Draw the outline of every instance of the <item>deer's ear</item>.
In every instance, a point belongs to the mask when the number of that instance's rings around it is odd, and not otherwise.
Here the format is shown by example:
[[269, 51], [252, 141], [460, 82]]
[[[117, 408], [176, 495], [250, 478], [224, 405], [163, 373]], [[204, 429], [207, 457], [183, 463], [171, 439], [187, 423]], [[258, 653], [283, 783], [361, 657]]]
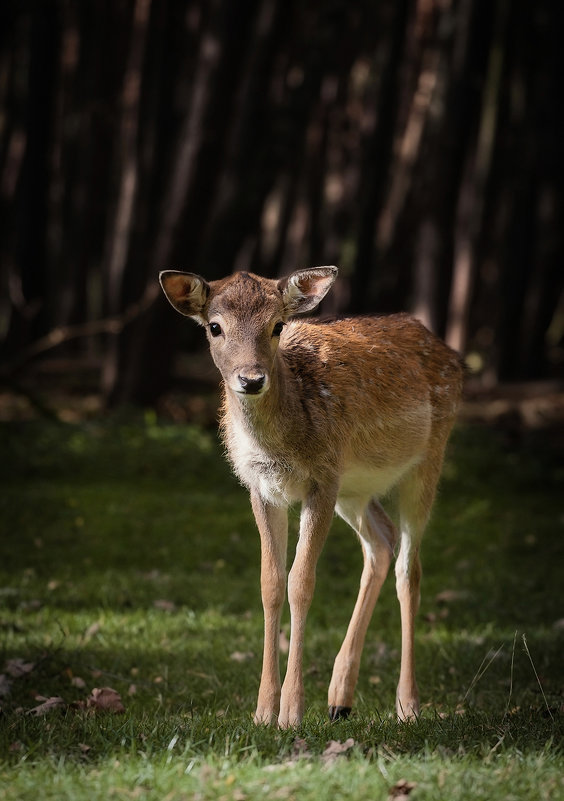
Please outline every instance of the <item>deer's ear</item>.
[[304, 313], [313, 310], [320, 302], [332, 286], [337, 276], [338, 270], [333, 266], [325, 266], [297, 271], [278, 282], [278, 288], [282, 293], [285, 306], [289, 314]]
[[170, 270], [159, 273], [160, 283], [165, 295], [171, 304], [178, 312], [195, 320], [202, 325], [206, 324], [205, 311], [211, 286], [201, 277], [196, 274]]

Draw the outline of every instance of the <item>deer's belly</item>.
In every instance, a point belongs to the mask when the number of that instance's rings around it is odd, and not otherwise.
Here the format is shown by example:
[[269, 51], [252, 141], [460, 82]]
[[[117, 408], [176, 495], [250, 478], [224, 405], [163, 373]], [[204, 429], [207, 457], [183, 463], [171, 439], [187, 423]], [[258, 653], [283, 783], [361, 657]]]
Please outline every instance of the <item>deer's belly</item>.
[[339, 488], [339, 497], [370, 498], [374, 497], [379, 498], [384, 497], [421, 458], [418, 456], [399, 464], [376, 468], [369, 465], [355, 465], [348, 468], [343, 474]]

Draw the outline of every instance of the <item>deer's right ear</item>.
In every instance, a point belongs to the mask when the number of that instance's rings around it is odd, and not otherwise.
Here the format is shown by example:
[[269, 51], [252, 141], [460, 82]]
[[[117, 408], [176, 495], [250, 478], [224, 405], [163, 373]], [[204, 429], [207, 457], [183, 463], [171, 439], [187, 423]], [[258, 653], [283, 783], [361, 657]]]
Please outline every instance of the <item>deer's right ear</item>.
[[195, 274], [172, 270], [167, 270], [159, 273], [159, 280], [165, 295], [173, 307], [183, 315], [190, 317], [202, 325], [206, 324], [205, 311], [210, 291], [210, 285], [201, 277]]

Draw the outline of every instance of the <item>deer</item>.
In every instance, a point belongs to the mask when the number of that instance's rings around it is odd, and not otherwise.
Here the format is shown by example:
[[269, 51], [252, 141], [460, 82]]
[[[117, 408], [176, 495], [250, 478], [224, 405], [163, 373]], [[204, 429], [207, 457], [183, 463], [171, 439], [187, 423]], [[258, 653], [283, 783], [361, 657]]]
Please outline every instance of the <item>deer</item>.
[[[447, 441], [460, 404], [463, 370], [459, 355], [407, 313], [326, 320], [316, 317], [294, 317], [314, 310], [334, 284], [338, 270], [333, 265], [298, 270], [280, 280], [268, 279], [243, 271], [209, 282], [197, 274], [168, 269], [159, 274], [161, 288], [174, 309], [205, 327], [212, 358], [222, 377], [220, 428], [234, 472], [248, 489], [261, 544], [260, 582], [264, 621], [263, 659], [254, 722], [286, 728], [300, 725], [305, 707], [303, 654], [307, 613], [313, 600], [317, 565], [335, 512], [358, 536], [364, 557], [359, 592], [345, 636], [335, 660], [327, 694], [330, 721], [346, 718], [351, 712], [367, 630], [379, 593], [394, 558], [396, 590], [400, 608], [401, 652], [395, 711], [400, 721], [411, 721], [421, 714], [415, 672], [414, 627], [420, 600], [421, 569], [420, 546], [436, 493]], [[290, 636], [286, 674], [281, 685], [279, 658], [280, 625], [286, 589], [290, 611]], [[287, 575], [288, 509], [301, 502], [298, 539], [292, 565]], [[394, 524], [380, 503], [392, 491], [397, 499], [400, 523]]]

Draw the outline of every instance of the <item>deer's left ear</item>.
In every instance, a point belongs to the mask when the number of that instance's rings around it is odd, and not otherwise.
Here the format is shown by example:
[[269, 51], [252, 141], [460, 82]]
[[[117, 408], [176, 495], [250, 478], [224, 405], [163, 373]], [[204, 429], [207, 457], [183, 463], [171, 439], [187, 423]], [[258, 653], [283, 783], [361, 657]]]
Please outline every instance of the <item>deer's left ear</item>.
[[278, 282], [278, 288], [282, 292], [284, 304], [289, 314], [304, 313], [315, 309], [327, 293], [333, 284], [337, 276], [338, 270], [335, 266], [325, 266], [297, 271]]
[[172, 270], [160, 272], [159, 277], [161, 286], [168, 300], [175, 309], [182, 314], [190, 317], [202, 325], [206, 325], [205, 311], [210, 291], [210, 286], [202, 277], [195, 274]]

